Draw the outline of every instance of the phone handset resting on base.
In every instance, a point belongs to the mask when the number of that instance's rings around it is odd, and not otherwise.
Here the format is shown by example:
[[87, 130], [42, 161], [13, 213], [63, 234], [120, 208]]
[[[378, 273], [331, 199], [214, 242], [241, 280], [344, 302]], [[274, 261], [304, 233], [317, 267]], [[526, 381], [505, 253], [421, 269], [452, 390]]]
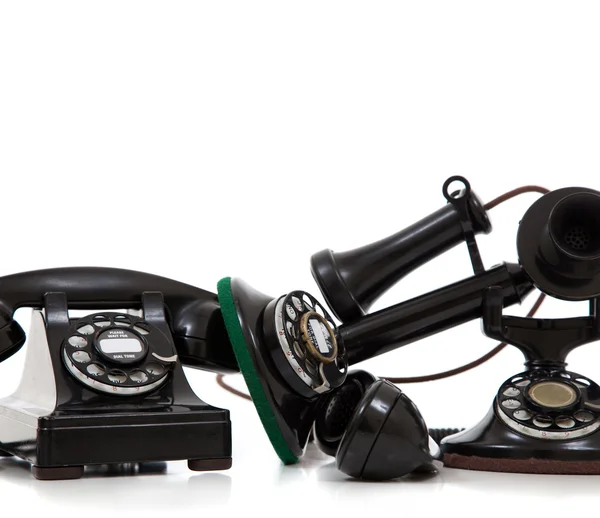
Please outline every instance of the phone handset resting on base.
[[[216, 295], [176, 281], [135, 271], [105, 268], [64, 268], [28, 272], [0, 278], [0, 361], [19, 351], [25, 341], [25, 334], [13, 317], [14, 311], [20, 307], [34, 308], [23, 377], [15, 394], [0, 400], [0, 449], [3, 455], [15, 455], [31, 463], [38, 479], [81, 478], [85, 465], [131, 462], [187, 460], [190, 469], [198, 471], [228, 469], [231, 465], [231, 425], [228, 411], [208, 405], [194, 394], [185, 377], [182, 364], [224, 372], [237, 371], [237, 364], [228, 344]], [[73, 319], [68, 312], [74, 309], [94, 311], [86, 316]]]

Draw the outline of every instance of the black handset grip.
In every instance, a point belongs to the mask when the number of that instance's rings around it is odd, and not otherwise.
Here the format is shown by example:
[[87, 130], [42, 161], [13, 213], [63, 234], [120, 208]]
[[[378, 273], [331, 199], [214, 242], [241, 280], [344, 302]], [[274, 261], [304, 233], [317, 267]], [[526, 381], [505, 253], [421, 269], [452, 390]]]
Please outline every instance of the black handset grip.
[[[141, 308], [141, 296], [144, 291], [158, 291], [162, 293], [170, 316], [175, 343], [183, 363], [194, 367], [227, 372], [237, 372], [238, 368], [225, 331], [216, 294], [201, 289], [175, 280], [142, 272], [123, 269], [91, 267], [69, 267], [32, 271], [0, 277], [0, 339], [2, 329], [13, 324], [13, 313], [21, 307], [43, 308], [45, 292], [65, 292], [70, 309], [122, 309]], [[3, 350], [9, 349], [8, 344], [0, 344], [0, 360]]]
[[505, 306], [517, 303], [527, 294], [533, 290], [533, 283], [518, 264], [506, 263], [448, 286], [380, 311], [371, 314], [353, 323], [340, 325], [338, 334], [347, 351], [349, 364], [353, 365], [418, 340], [482, 316], [486, 289], [491, 286], [498, 286], [504, 296], [503, 302]]

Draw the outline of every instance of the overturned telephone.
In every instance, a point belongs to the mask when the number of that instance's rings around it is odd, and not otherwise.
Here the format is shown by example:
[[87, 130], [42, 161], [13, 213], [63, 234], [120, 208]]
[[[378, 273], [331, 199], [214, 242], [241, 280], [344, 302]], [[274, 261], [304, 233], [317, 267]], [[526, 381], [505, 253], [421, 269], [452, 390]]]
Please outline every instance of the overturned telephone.
[[[231, 426], [228, 411], [210, 406], [195, 395], [187, 383], [182, 365], [225, 374], [241, 372], [271, 443], [284, 464], [298, 462], [311, 436], [322, 451], [335, 457], [338, 469], [353, 477], [377, 480], [392, 479], [417, 470], [433, 470], [435, 459], [456, 468], [545, 473], [600, 473], [600, 387], [587, 377], [566, 370], [566, 356], [573, 348], [600, 338], [597, 310], [600, 293], [600, 193], [586, 188], [561, 189], [544, 194], [524, 215], [516, 238], [520, 264], [505, 263], [485, 270], [475, 235], [492, 231], [487, 211], [500, 202], [522, 192], [546, 192], [538, 187], [525, 187], [484, 206], [463, 177], [452, 177], [442, 186], [447, 205], [395, 235], [353, 251], [337, 253], [327, 249], [312, 256], [311, 270], [325, 302], [300, 289], [275, 298], [262, 294], [238, 278], [221, 279], [217, 295], [173, 280], [127, 270], [96, 268], [68, 268], [28, 272], [0, 278], [0, 362], [17, 352], [25, 342], [25, 334], [12, 315], [20, 306], [34, 309], [21, 385], [13, 395], [0, 400], [0, 455], [15, 455], [32, 463], [34, 476], [43, 479], [79, 478], [86, 465], [185, 459], [192, 470], [228, 469], [231, 465]], [[351, 368], [360, 362], [460, 324], [482, 318], [486, 335], [519, 348], [526, 357], [526, 369], [503, 383], [488, 415], [472, 430], [428, 430], [418, 409], [394, 383]], [[384, 292], [413, 270], [462, 242], [467, 244], [474, 276], [373, 313], [368, 310]], [[526, 318], [503, 316], [503, 308], [519, 302], [536, 288], [555, 298], [590, 301], [590, 316], [571, 319], [542, 319]], [[431, 435], [442, 444], [440, 452], [430, 449]], [[463, 188], [450, 192], [450, 184], [461, 183]], [[74, 317], [72, 310], [85, 310], [87, 315]]]

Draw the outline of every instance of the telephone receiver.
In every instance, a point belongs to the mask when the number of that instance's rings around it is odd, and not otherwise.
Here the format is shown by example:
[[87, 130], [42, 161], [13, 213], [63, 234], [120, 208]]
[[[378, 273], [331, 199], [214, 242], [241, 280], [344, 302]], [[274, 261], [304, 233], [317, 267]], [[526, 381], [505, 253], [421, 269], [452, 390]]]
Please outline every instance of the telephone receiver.
[[25, 342], [25, 333], [13, 317], [15, 311], [21, 307], [44, 308], [44, 294], [55, 292], [66, 294], [70, 309], [90, 310], [99, 308], [110, 309], [131, 309], [140, 308], [142, 291], [154, 291], [162, 293], [169, 322], [179, 356], [185, 365], [217, 372], [228, 373], [238, 372], [237, 363], [231, 349], [222, 345], [228, 341], [223, 323], [216, 294], [174, 280], [146, 273], [124, 269], [89, 267], [70, 267], [33, 271], [0, 277], [0, 362], [18, 352]]
[[476, 234], [489, 234], [493, 228], [482, 202], [472, 190], [469, 181], [461, 176], [452, 176], [443, 183], [442, 191], [447, 202], [445, 206], [397, 233], [373, 243], [345, 252], [334, 252], [330, 249], [323, 250], [311, 256], [311, 272], [324, 298], [334, 315], [342, 322], [353, 321], [367, 314], [374, 302], [409, 273], [454, 247], [463, 241], [467, 244], [475, 273], [482, 273], [484, 269], [475, 239]]
[[[308, 292], [297, 290], [275, 298], [261, 293], [240, 279], [227, 277], [218, 283], [218, 297], [228, 335], [257, 412], [274, 449], [285, 465], [299, 462], [313, 429], [318, 447], [336, 458], [338, 468], [352, 477], [379, 480], [399, 477], [417, 469], [428, 469], [435, 456], [429, 451], [427, 428], [413, 403], [395, 386], [365, 373], [355, 375], [349, 372], [349, 367], [418, 340], [482, 316], [484, 296], [489, 286], [499, 287], [504, 307], [520, 302], [533, 288], [533, 284], [520, 265], [507, 263], [485, 270], [475, 240], [475, 233], [489, 231], [490, 226], [481, 204], [471, 192], [469, 183], [461, 177], [450, 177], [443, 188], [448, 203], [446, 207], [387, 240], [341, 255], [326, 251], [313, 256], [313, 272], [328, 305], [343, 322], [338, 326], [324, 304]], [[466, 240], [474, 271], [474, 276], [368, 315], [370, 304], [409, 271], [461, 241]], [[464, 189], [451, 194], [447, 187], [456, 180], [463, 181]]]
[[[227, 469], [231, 466], [231, 425], [228, 411], [210, 406], [195, 395], [186, 380], [181, 364], [221, 372], [238, 372], [237, 363], [228, 343], [216, 295], [180, 282], [136, 271], [107, 268], [57, 268], [0, 277], [0, 361], [18, 352], [25, 341], [25, 334], [13, 317], [17, 308], [30, 307], [34, 309], [25, 366], [20, 386], [12, 396], [0, 400], [0, 454], [17, 456], [29, 461], [38, 479], [81, 478], [85, 465], [186, 459], [190, 469], [197, 471]], [[69, 310], [88, 310], [96, 313], [78, 318], [70, 316]]]

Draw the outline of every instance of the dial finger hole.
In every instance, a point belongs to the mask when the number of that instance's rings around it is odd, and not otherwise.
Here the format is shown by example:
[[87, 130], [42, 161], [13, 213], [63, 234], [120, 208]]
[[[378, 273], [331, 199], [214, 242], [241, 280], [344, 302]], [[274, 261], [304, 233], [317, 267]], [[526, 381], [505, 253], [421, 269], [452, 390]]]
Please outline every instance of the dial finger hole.
[[320, 305], [316, 304], [315, 303], [314, 309], [317, 313], [323, 317], [325, 317], [325, 313], [323, 309]]
[[513, 417], [514, 417], [519, 420], [529, 420], [532, 416], [531, 412], [527, 410], [521, 409], [523, 410], [518, 410], [513, 413]]
[[137, 383], [143, 383], [147, 381], [148, 380], [148, 376], [145, 372], [141, 371], [132, 371], [129, 376], [131, 380]]
[[94, 325], [101, 328], [110, 326], [110, 321], [108, 320], [95, 320], [94, 323]]
[[120, 371], [113, 371], [108, 374], [108, 378], [111, 382], [120, 384], [126, 382], [127, 380], [127, 376], [124, 372]]
[[548, 417], [544, 416], [537, 416], [533, 421], [534, 425], [540, 428], [546, 428], [550, 427], [553, 423], [552, 419]]
[[518, 400], [514, 399], [505, 399], [507, 400], [502, 401], [502, 406], [507, 409], [515, 409], [520, 408], [521, 404]]
[[85, 324], [77, 328], [77, 330], [80, 334], [85, 335], [89, 335], [94, 334], [95, 330], [93, 326], [89, 324]]
[[516, 386], [521, 387], [528, 387], [526, 386], [530, 385], [531, 381], [526, 379], [521, 380], [523, 381], [519, 381], [515, 383]]
[[128, 326], [132, 323], [131, 322], [128, 316], [124, 315], [116, 315], [114, 321], [115, 325], [120, 326]]
[[82, 351], [77, 351], [72, 354], [72, 356], [73, 360], [79, 363], [87, 363], [91, 361], [91, 357], [88, 352]]
[[309, 310], [312, 310], [313, 308], [312, 302], [308, 296], [309, 295], [304, 294], [302, 298], [303, 303], [304, 303]]
[[521, 392], [520, 391], [520, 390], [515, 387], [508, 387], [503, 393], [504, 396], [511, 397], [513, 398], [519, 396]]
[[556, 419], [556, 425], [561, 428], [566, 429], [571, 428], [575, 426], [575, 421], [571, 417], [565, 416], [561, 416]]
[[79, 336], [72, 336], [68, 339], [68, 343], [72, 346], [76, 348], [83, 348], [87, 346], [88, 342], [86, 338]]
[[305, 361], [305, 369], [308, 373], [310, 375], [313, 377], [317, 377], [318, 370], [316, 366], [309, 361]]
[[146, 335], [150, 333], [150, 331], [147, 325], [138, 323], [132, 329], [142, 335]]
[[151, 363], [153, 364], [149, 364], [146, 368], [146, 371], [150, 374], [157, 376], [161, 376], [165, 373], [165, 369], [162, 365], [154, 363]]
[[286, 312], [289, 318], [293, 320], [296, 320], [297, 316], [297, 314], [295, 310], [290, 303], [286, 303], [285, 308], [286, 308]]
[[590, 422], [594, 420], [594, 416], [591, 412], [583, 411], [577, 411], [574, 416], [576, 420], [577, 420], [584, 423]]
[[294, 296], [292, 298], [292, 302], [297, 311], [302, 312], [304, 311], [304, 308], [302, 302], [298, 297]]
[[305, 351], [302, 349], [297, 341], [294, 341], [293, 346], [294, 351], [296, 355], [300, 358], [304, 358], [306, 355]]
[[90, 364], [86, 369], [89, 374], [93, 376], [99, 376], [104, 375], [105, 371], [104, 367], [98, 364]]

